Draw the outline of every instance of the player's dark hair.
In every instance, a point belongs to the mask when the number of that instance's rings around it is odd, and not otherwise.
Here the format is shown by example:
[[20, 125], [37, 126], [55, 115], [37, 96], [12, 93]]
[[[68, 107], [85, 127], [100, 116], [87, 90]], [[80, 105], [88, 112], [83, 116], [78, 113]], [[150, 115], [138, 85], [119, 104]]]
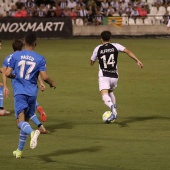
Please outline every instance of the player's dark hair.
[[109, 41], [111, 37], [111, 32], [109, 31], [103, 31], [101, 34], [101, 39], [102, 37], [103, 41]]
[[25, 43], [30, 46], [35, 46], [36, 44], [36, 34], [32, 32], [30, 32], [26, 34], [25, 39]]
[[21, 41], [23, 40], [18, 39], [16, 40], [12, 43], [12, 47], [14, 51], [21, 51], [24, 45], [25, 44]]

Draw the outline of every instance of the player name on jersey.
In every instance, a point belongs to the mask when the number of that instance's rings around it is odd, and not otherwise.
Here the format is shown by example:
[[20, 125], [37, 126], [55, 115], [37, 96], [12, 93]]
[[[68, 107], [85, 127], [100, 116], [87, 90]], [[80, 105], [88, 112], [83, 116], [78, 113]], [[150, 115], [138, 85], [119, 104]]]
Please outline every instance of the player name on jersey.
[[104, 49], [100, 51], [100, 54], [102, 54], [114, 52], [114, 48], [110, 48], [108, 49]]
[[23, 55], [22, 54], [21, 59], [26, 59], [32, 61], [34, 61], [34, 58], [31, 56], [27, 55]]

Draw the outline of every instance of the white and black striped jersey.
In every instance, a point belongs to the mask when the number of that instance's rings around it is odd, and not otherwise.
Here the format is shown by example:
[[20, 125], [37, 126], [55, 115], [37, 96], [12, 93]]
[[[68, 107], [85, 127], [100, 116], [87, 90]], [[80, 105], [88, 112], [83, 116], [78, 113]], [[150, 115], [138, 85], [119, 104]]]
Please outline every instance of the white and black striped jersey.
[[118, 78], [118, 70], [117, 66], [118, 54], [119, 52], [123, 52], [125, 48], [125, 47], [117, 43], [108, 43], [100, 45], [99, 45], [95, 48], [91, 57], [91, 60], [94, 61], [98, 59], [99, 65], [99, 76], [109, 77], [114, 78]]

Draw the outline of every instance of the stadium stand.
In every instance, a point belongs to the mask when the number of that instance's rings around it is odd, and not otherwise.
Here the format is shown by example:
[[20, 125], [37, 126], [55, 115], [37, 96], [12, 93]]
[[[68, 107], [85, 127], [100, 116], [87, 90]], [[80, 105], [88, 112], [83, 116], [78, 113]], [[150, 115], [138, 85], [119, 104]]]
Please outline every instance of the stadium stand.
[[[21, 5], [25, 6], [27, 14], [26, 17], [63, 17], [69, 17], [73, 8], [77, 15], [75, 20], [72, 25], [84, 26], [82, 25], [96, 25], [96, 20], [100, 14], [100, 18], [108, 17], [121, 16], [122, 18], [122, 25], [154, 25], [167, 24], [167, 20], [165, 20], [165, 16], [170, 15], [170, 1], [146, 0], [140, 0], [136, 1], [130, 0], [77, 0], [71, 0], [74, 4], [74, 7], [69, 8], [70, 0], [4, 0], [0, 0], [0, 17], [15, 17], [15, 13], [17, 13], [19, 7], [22, 13]], [[139, 11], [144, 8], [147, 12], [147, 16], [140, 18], [140, 16], [135, 18], [131, 18], [131, 14], [135, 7]], [[82, 7], [85, 8], [86, 14], [82, 14]], [[97, 25], [101, 25], [104, 23], [100, 22]], [[65, 7], [67, 7], [67, 12], [65, 12]], [[21, 17], [25, 17], [25, 16], [20, 15]], [[112, 12], [109, 11], [112, 10]], [[81, 15], [80, 13], [81, 10]]]

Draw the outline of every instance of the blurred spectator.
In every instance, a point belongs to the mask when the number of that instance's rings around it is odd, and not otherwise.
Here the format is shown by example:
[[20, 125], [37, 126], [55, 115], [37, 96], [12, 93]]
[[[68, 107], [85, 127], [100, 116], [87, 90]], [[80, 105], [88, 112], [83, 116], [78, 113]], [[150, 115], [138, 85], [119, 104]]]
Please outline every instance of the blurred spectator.
[[118, 0], [115, 0], [111, 1], [110, 5], [112, 5], [116, 12], [117, 9], [118, 11], [119, 5], [119, 4]]
[[83, 20], [87, 17], [88, 13], [88, 12], [85, 7], [86, 6], [83, 6], [80, 8], [79, 15]]
[[[99, 7], [101, 7], [101, 2], [102, 4], [103, 0], [95, 0], [97, 7], [101, 8]], [[111, 0], [107, 0], [109, 1]]]
[[59, 5], [57, 3], [56, 6], [56, 16], [59, 17], [63, 17], [63, 11]]
[[71, 12], [69, 8], [68, 7], [64, 7], [66, 8], [63, 10], [64, 17], [70, 17], [70, 12]]
[[27, 1], [28, 0], [21, 0], [21, 2], [23, 3], [24, 7], [25, 5]]
[[35, 7], [35, 4], [33, 0], [27, 0], [27, 3], [26, 1], [25, 6], [27, 9]]
[[22, 16], [21, 10], [22, 9], [18, 8], [14, 15], [15, 18], [21, 18]]
[[139, 17], [139, 13], [137, 9], [137, 7], [134, 7], [132, 10], [131, 14], [131, 18], [135, 19]]
[[71, 9], [76, 7], [77, 4], [76, 3], [74, 0], [68, 0], [68, 2], [67, 7]]
[[114, 15], [115, 11], [112, 5], [111, 4], [107, 10], [107, 15], [108, 17], [112, 17]]
[[0, 3], [0, 17], [4, 17], [5, 16], [5, 12], [3, 7], [2, 7]]
[[95, 15], [97, 11], [97, 6], [95, 1], [93, 0], [88, 0], [87, 5], [87, 10], [91, 10], [93, 15]]
[[81, 5], [79, 1], [76, 3], [76, 7], [75, 8], [78, 13], [79, 13], [80, 10], [82, 6]]
[[22, 17], [27, 17], [28, 16], [27, 13], [27, 9], [26, 11], [25, 6], [22, 7], [20, 12], [21, 12]]
[[79, 2], [80, 6], [86, 6], [86, 3], [82, 0], [77, 1]]
[[16, 11], [16, 6], [14, 5], [12, 5], [10, 10], [9, 11], [9, 15], [10, 17], [14, 17], [14, 15]]
[[54, 5], [48, 4], [47, 4], [45, 8], [46, 10], [46, 17], [55, 17], [56, 15], [56, 7], [52, 6]]
[[117, 11], [120, 16], [125, 12], [125, 8], [126, 8], [125, 4], [122, 3], [122, 1], [119, 1], [119, 9], [118, 7]]
[[147, 17], [147, 12], [144, 5], [142, 5], [141, 9], [138, 10], [140, 18], [141, 16], [143, 20], [145, 18]]
[[124, 9], [128, 7], [128, 3], [124, 0], [121, 1], [123, 10], [126, 10]]
[[72, 8], [71, 13], [70, 11], [70, 16], [74, 24], [76, 24], [77, 13], [75, 8]]
[[156, 6], [158, 8], [163, 5], [163, 0], [154, 0], [154, 6]]
[[55, 1], [53, 0], [34, 0], [34, 1], [39, 7], [41, 4], [45, 4], [45, 5], [49, 4], [54, 5], [55, 3]]
[[20, 1], [22, 0], [18, 0], [15, 4], [17, 8], [17, 9], [21, 9], [24, 5], [25, 4]]
[[39, 8], [38, 9], [38, 17], [45, 17], [47, 12], [46, 9], [45, 4], [41, 4]]
[[128, 3], [128, 6], [125, 10], [125, 12], [128, 16], [129, 18], [131, 15], [131, 13], [133, 9], [132, 10], [132, 6], [131, 3]]
[[95, 24], [96, 25], [102, 25], [103, 19], [103, 15], [99, 12], [101, 11], [97, 11], [96, 15], [95, 16], [95, 22], [94, 20]]
[[61, 9], [63, 9], [64, 10], [67, 5], [67, 1], [65, 0], [61, 0], [59, 4]]
[[92, 25], [94, 22], [94, 16], [91, 9], [90, 11], [89, 9], [87, 16], [87, 25]]
[[[31, 9], [31, 13], [28, 15], [36, 18], [36, 17], [39, 17], [39, 14], [38, 14], [38, 7], [37, 6]], [[32, 14], [31, 14], [32, 13]]]
[[106, 1], [108, 0], [103, 0], [103, 2], [101, 2], [101, 8], [103, 13], [106, 13], [109, 6], [108, 2]]

